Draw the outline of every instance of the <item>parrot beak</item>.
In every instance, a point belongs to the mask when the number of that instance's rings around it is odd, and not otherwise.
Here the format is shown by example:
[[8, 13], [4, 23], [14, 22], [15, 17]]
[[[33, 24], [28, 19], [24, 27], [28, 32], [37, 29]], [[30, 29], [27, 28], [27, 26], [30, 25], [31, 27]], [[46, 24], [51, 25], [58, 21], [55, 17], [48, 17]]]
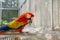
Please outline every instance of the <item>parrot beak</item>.
[[29, 20], [29, 25], [33, 24], [32, 23], [32, 19], [31, 18], [27, 19]]

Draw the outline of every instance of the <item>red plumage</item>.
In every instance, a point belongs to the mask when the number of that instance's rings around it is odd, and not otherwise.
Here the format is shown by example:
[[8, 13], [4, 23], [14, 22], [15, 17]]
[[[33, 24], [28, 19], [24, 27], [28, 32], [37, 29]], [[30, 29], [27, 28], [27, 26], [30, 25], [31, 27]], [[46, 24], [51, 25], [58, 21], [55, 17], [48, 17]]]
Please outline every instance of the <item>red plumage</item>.
[[31, 18], [34, 17], [34, 14], [30, 12], [25, 12], [20, 16], [18, 17], [16, 21], [19, 22], [23, 22], [25, 24], [22, 28], [15, 30], [15, 32], [22, 32], [23, 28], [24, 30], [25, 25], [27, 25], [28, 23], [27, 14], [31, 15]]

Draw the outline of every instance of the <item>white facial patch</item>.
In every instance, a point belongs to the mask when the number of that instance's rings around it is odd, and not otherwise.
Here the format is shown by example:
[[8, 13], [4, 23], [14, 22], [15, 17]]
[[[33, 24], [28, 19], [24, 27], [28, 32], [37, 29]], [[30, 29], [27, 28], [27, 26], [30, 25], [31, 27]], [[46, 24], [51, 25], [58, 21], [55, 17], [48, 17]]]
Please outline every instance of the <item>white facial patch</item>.
[[27, 18], [31, 18], [31, 15], [27, 14]]

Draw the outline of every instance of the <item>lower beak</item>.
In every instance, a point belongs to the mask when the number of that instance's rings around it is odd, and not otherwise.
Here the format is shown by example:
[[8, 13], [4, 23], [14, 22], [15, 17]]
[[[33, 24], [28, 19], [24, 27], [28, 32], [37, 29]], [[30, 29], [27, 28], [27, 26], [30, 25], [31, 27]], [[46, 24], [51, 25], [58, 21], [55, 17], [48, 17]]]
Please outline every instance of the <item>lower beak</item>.
[[29, 24], [31, 25], [32, 24], [32, 20], [29, 20]]

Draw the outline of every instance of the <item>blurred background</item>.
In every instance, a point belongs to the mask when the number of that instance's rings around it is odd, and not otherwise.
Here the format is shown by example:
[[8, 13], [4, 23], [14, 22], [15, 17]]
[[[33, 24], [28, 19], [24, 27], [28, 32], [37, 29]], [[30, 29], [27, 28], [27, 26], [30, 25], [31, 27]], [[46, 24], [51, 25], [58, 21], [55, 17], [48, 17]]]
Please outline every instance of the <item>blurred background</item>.
[[[55, 34], [56, 36], [60, 35], [59, 32], [60, 34], [60, 7], [59, 3], [60, 5], [60, 0], [0, 0], [0, 26], [8, 24], [10, 22], [18, 17], [18, 16], [27, 11], [33, 12], [35, 15], [32, 25], [32, 29], [33, 27], [34, 32], [37, 31], [39, 33], [43, 32], [42, 33], [42, 34], [45, 33], [51, 33], [46, 35], [50, 36], [48, 35], [52, 36], [50, 34], [54, 35], [52, 34], [57, 33]], [[30, 28], [30, 26], [24, 30], [28, 31], [28, 28]], [[48, 38], [47, 40], [49, 40]], [[34, 30], [34, 29], [35, 29], [36, 30]], [[60, 37], [59, 36], [59, 38], [60, 38]], [[52, 38], [52, 40], [53, 40], [53, 39]], [[57, 39], [56, 38], [56, 40], [57, 40]]]

